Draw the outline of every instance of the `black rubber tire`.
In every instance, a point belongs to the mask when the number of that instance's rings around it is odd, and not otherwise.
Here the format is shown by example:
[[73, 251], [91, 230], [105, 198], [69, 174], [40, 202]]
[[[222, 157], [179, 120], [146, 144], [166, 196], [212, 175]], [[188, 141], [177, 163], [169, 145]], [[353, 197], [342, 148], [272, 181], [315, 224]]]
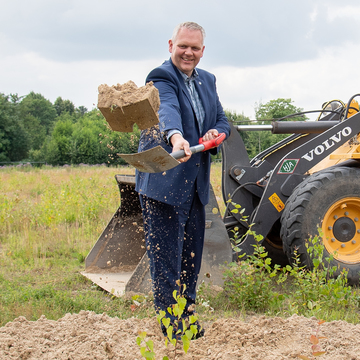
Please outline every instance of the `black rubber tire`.
[[[290, 262], [293, 263], [295, 251], [299, 256], [301, 264], [312, 269], [312, 264], [305, 245], [309, 238], [318, 235], [318, 228], [326, 229], [322, 240], [324, 245], [324, 259], [331, 254], [336, 256], [329, 266], [337, 265], [339, 269], [334, 276], [338, 275], [345, 267], [348, 271], [348, 280], [351, 285], [359, 285], [360, 263], [360, 221], [357, 222], [360, 217], [360, 169], [355, 167], [334, 167], [316, 173], [310, 176], [297, 186], [287, 201], [281, 219], [281, 226], [280, 235], [282, 239], [284, 250]], [[355, 204], [351, 216], [333, 216], [334, 207], [339, 211], [346, 212], [346, 202]], [[341, 229], [341, 225], [351, 227], [352, 231], [346, 231], [347, 237], [334, 231]], [[342, 248], [351, 250], [353, 254], [342, 253]], [[343, 219], [337, 225], [335, 219]], [[333, 251], [335, 248], [340, 250]]]
[[271, 258], [271, 266], [278, 265], [282, 267], [290, 264], [288, 258], [283, 249], [282, 241], [279, 235], [280, 233], [280, 223], [278, 220], [274, 225], [272, 229], [265, 239], [263, 240], [262, 244], [268, 253], [268, 257]]
[[[278, 219], [274, 224], [268, 235], [263, 239], [262, 245], [265, 249], [268, 254], [267, 257], [271, 258], [271, 266], [279, 265], [283, 267], [290, 264], [289, 260], [283, 249], [283, 245], [282, 240], [280, 236], [280, 222]], [[252, 223], [253, 218], [257, 208], [256, 206], [250, 218], [249, 223]]]

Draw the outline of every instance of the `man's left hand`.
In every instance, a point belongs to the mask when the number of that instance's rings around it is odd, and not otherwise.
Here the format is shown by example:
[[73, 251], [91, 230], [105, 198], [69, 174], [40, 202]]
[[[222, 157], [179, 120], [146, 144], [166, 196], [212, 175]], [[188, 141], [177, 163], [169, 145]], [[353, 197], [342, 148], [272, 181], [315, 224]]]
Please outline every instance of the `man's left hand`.
[[215, 129], [210, 129], [210, 131], [209, 129], [203, 137], [202, 140], [204, 141], [208, 141], [214, 139], [218, 136], [218, 131]]

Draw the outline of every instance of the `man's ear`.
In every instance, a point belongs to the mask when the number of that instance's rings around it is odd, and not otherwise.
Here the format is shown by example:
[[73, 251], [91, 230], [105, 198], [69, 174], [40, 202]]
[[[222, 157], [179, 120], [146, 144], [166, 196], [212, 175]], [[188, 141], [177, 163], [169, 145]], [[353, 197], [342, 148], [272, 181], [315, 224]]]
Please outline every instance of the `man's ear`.
[[173, 43], [171, 39], [168, 41], [169, 47], [169, 52], [172, 53], [173, 47]]

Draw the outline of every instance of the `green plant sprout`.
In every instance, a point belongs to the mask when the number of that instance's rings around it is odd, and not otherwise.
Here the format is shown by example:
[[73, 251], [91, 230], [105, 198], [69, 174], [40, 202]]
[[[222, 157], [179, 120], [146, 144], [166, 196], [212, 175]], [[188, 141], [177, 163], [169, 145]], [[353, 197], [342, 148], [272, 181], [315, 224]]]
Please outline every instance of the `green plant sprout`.
[[[198, 318], [196, 315], [191, 315], [185, 319], [182, 316], [185, 310], [187, 302], [186, 298], [181, 293], [181, 286], [179, 283], [179, 291], [174, 290], [173, 295], [175, 302], [172, 306], [167, 308], [167, 314], [161, 310], [157, 316], [158, 323], [166, 328], [167, 337], [165, 339], [165, 345], [167, 346], [169, 341], [174, 347], [174, 358], [176, 358], [176, 350], [177, 344], [181, 339], [184, 352], [187, 353], [190, 346], [190, 342], [198, 333], [198, 328], [196, 325]], [[183, 293], [187, 289], [185, 284], [183, 285]]]
[[[229, 240], [231, 240], [231, 245], [234, 252], [240, 252], [239, 244], [241, 243], [244, 238], [248, 233], [249, 232], [247, 232], [241, 236], [239, 236], [239, 228], [237, 227], [233, 227], [235, 228], [230, 231], [233, 233], [233, 237]], [[230, 204], [234, 208], [230, 211], [235, 214], [240, 214], [241, 216], [240, 222], [243, 222], [247, 223], [249, 217], [242, 214], [245, 212], [245, 208], [241, 208], [241, 205], [234, 203], [230, 198], [227, 202], [229, 207]], [[239, 256], [239, 258], [243, 257], [245, 255], [244, 254]], [[251, 228], [252, 224], [249, 224], [249, 229]]]
[[[144, 331], [142, 332], [140, 331], [136, 340], [137, 344], [140, 348], [140, 352], [142, 357], [146, 359], [155, 359], [155, 354], [153, 350], [154, 346], [153, 341], [151, 340], [146, 340], [146, 335], [148, 334]], [[164, 357], [163, 360], [166, 360], [166, 357]], [[145, 345], [142, 344], [144, 343]]]
[[[167, 312], [161, 310], [157, 315], [157, 320], [160, 325], [164, 326], [166, 330], [165, 345], [167, 347], [170, 341], [174, 348], [173, 353], [173, 359], [176, 359], [177, 355], [177, 344], [182, 341], [182, 347], [185, 353], [187, 353], [189, 349], [191, 340], [196, 338], [199, 331], [197, 324], [198, 319], [197, 315], [191, 315], [185, 319], [182, 317], [186, 307], [187, 301], [183, 294], [186, 289], [186, 284], [182, 285], [183, 289], [183, 293], [181, 293], [181, 286], [178, 280], [179, 291], [174, 290], [173, 295], [175, 302], [172, 306], [167, 308]], [[146, 332], [140, 332], [136, 340], [139, 347], [141, 355], [146, 359], [155, 359], [155, 355], [153, 347], [153, 342], [150, 340], [146, 341]], [[162, 360], [170, 360], [166, 355]]]
[[[310, 337], [311, 348], [312, 354], [310, 354], [314, 357], [317, 357], [322, 355], [326, 353], [326, 351], [323, 351], [319, 343], [320, 339], [324, 339], [327, 337], [319, 336], [320, 326], [326, 321], [321, 320], [318, 322], [318, 326], [314, 335], [313, 333]], [[297, 355], [297, 357], [303, 360], [312, 360], [308, 357], [303, 355]]]

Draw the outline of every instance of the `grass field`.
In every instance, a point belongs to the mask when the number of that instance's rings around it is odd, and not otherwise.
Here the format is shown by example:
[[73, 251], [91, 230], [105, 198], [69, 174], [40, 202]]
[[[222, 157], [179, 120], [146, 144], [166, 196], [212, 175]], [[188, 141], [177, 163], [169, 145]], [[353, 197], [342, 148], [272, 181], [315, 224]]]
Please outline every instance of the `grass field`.
[[[57, 319], [68, 313], [77, 313], [81, 310], [89, 310], [123, 318], [134, 316], [133, 301], [127, 297], [117, 298], [105, 292], [78, 273], [84, 269], [84, 259], [120, 204], [118, 187], [114, 175], [119, 174], [134, 174], [134, 169], [127, 167], [115, 168], [82, 166], [82, 167], [43, 168], [39, 169], [13, 168], [0, 169], [0, 327], [20, 316], [24, 316], [29, 320], [36, 320], [43, 314], [49, 319]], [[228, 311], [232, 314], [239, 311], [263, 311], [270, 315], [281, 314], [285, 316], [294, 313], [309, 315], [321, 315], [330, 319], [342, 319], [358, 323], [360, 297], [357, 289], [349, 289], [340, 284], [324, 288], [322, 293], [316, 293], [313, 279], [301, 280], [298, 276], [294, 284], [288, 281], [275, 284], [275, 288], [280, 289], [272, 298], [266, 297], [269, 301], [275, 300], [265, 308], [257, 308], [252, 305], [255, 298], [261, 297], [265, 299], [264, 293], [275, 294], [267, 281], [270, 277], [254, 271], [258, 266], [247, 268], [245, 277], [235, 271], [228, 274], [231, 297], [217, 298], [205, 291], [199, 293], [205, 305], [211, 300], [211, 306], [215, 309], [209, 316], [213, 317], [222, 316]], [[212, 166], [211, 181], [221, 209], [224, 210], [221, 193], [221, 164], [217, 163]], [[154, 315], [150, 300], [150, 306], [144, 306], [135, 313], [137, 317]], [[259, 285], [260, 295], [248, 290]], [[302, 292], [295, 298], [294, 285], [298, 292], [300, 283]], [[342, 304], [338, 309], [336, 303]]]
[[102, 312], [106, 311], [118, 315], [119, 301], [111, 301], [109, 297], [83, 278], [78, 272], [84, 268], [84, 260], [87, 254], [118, 207], [120, 201], [118, 188], [114, 176], [119, 173], [126, 174], [134, 173], [133, 169], [126, 167], [120, 169], [100, 167], [79, 167], [47, 168], [26, 170], [8, 169], [0, 170], [0, 326], [20, 315], [26, 316], [31, 321], [44, 314], [50, 319], [61, 317], [67, 312], [75, 312], [86, 309]]

